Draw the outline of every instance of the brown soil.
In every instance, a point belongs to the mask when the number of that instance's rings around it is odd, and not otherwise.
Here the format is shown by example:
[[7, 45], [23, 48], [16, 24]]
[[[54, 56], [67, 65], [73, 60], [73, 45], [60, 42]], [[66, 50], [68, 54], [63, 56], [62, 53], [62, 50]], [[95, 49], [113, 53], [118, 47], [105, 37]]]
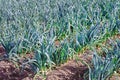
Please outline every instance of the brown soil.
[[29, 69], [25, 69], [24, 71], [22, 71], [18, 68], [16, 68], [16, 67], [12, 62], [8, 61], [3, 60], [5, 61], [0, 61], [0, 80], [32, 80], [33, 75], [33, 71], [32, 73]]
[[[46, 79], [47, 80], [84, 80], [83, 77], [84, 73], [89, 70], [88, 69], [86, 66], [87, 65], [85, 65], [79, 60], [75, 59], [75, 60], [68, 61], [68, 62], [62, 65], [60, 65], [62, 66], [58, 68], [55, 70], [50, 71], [52, 72], [48, 72]], [[92, 52], [90, 51], [88, 51], [82, 55], [80, 55], [79, 54], [78, 59], [80, 59], [88, 63], [92, 62], [91, 61], [92, 56]]]
[[6, 54], [4, 47], [0, 44], [0, 60], [1, 58], [0, 63], [0, 80], [34, 80], [32, 78], [34, 77], [34, 73], [32, 72], [33, 71], [28, 68], [30, 67], [27, 67], [22, 71], [19, 66], [18, 68], [15, 66], [17, 65], [20, 66], [20, 65], [16, 63], [17, 64], [15, 65], [14, 63], [10, 61], [4, 59], [4, 57]]
[[108, 80], [120, 80], [120, 74], [116, 73], [112, 74], [114, 75]]

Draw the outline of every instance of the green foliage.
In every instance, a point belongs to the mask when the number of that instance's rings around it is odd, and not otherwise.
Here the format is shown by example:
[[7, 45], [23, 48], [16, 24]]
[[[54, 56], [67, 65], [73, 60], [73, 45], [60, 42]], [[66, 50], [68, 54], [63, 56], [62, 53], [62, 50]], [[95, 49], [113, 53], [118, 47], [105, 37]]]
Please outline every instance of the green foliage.
[[109, 50], [106, 52], [106, 56], [104, 57], [99, 56], [96, 52], [94, 52], [93, 59], [92, 58], [93, 64], [93, 68], [92, 66], [89, 70], [89, 80], [105, 80], [111, 76], [111, 74], [115, 73], [113, 72], [119, 69], [120, 67], [120, 45], [119, 47], [120, 43], [120, 39], [118, 42], [117, 40], [117, 44], [112, 44], [114, 45], [113, 50]]
[[[24, 62], [27, 63], [32, 64], [32, 66], [36, 66], [40, 69], [44, 67], [50, 67], [55, 64], [59, 65], [61, 63], [65, 62], [69, 56], [73, 55], [75, 51], [77, 51], [81, 48], [98, 40], [105, 36], [108, 32], [111, 33], [116, 31], [120, 31], [119, 23], [120, 23], [119, 13], [120, 9], [120, 3], [115, 0], [106, 0], [104, 1], [98, 0], [58, 0], [9, 0], [0, 0], [0, 43], [3, 45], [7, 52], [8, 58], [13, 59], [13, 58], [17, 59], [14, 61], [19, 61], [20, 59], [19, 54], [24, 55], [28, 52], [34, 52], [34, 56], [32, 61], [28, 60]], [[58, 48], [57, 49], [55, 44], [54, 44], [56, 39], [60, 39], [60, 44]]]

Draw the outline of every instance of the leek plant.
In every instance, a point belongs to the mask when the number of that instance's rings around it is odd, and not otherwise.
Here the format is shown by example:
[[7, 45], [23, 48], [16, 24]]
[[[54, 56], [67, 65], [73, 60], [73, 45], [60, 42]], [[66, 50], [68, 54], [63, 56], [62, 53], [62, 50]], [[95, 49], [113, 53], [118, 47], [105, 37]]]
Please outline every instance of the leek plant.
[[[32, 64], [32, 66], [36, 66], [40, 69], [44, 67], [50, 67], [53, 65], [59, 65], [60, 63], [64, 63], [68, 58], [68, 57], [72, 55], [81, 48], [89, 44], [91, 44], [100, 39], [108, 33], [112, 34], [111, 33], [116, 31], [120, 31], [119, 28], [119, 22], [120, 16], [119, 18], [120, 3], [115, 0], [107, 0], [103, 1], [99, 0], [68, 0], [19, 0], [0, 0], [0, 42], [4, 47], [6, 49], [7, 57], [15, 61], [19, 61], [21, 59], [21, 55], [26, 55], [26, 53], [30, 53], [30, 54], [34, 53], [32, 59], [27, 59], [23, 65], [24, 66], [25, 66], [27, 62], [28, 64]], [[59, 48], [57, 48], [54, 44], [55, 40], [59, 40], [60, 44]]]
[[[120, 40], [118, 40], [117, 39], [116, 44], [112, 44], [115, 46], [111, 46], [114, 48], [111, 50], [107, 50], [105, 57], [100, 56], [95, 52], [94, 52], [92, 61], [93, 65], [91, 68], [89, 66], [89, 80], [106, 80], [115, 72], [113, 71], [117, 71], [120, 67], [120, 45], [119, 47], [120, 43]], [[87, 80], [88, 80], [88, 78], [84, 79]]]

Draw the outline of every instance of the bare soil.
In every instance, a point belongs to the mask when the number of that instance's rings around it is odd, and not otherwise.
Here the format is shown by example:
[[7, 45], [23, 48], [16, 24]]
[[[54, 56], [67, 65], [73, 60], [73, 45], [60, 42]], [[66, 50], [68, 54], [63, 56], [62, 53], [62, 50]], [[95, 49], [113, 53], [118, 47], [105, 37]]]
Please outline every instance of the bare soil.
[[0, 61], [0, 80], [32, 80], [33, 74], [32, 72], [26, 69], [25, 70], [21, 72], [19, 68], [16, 68], [16, 67], [12, 62], [8, 61]]
[[0, 80], [34, 80], [32, 78], [34, 77], [34, 73], [28, 68], [26, 68], [22, 71], [19, 66], [18, 68], [15, 64], [16, 63], [14, 63], [11, 61], [3, 59], [6, 54], [6, 52], [2, 45], [0, 45], [0, 60], [1, 58], [0, 63]]
[[[87, 66], [83, 64], [80, 60], [75, 59], [70, 61], [69, 61], [66, 63], [62, 65], [58, 68], [55, 70], [50, 71], [52, 72], [48, 72], [46, 79], [47, 80], [84, 80], [83, 77], [85, 72], [89, 70], [88, 69]], [[89, 51], [85, 52], [83, 55], [79, 55], [78, 58], [79, 59], [80, 59], [88, 63], [91, 63], [92, 53], [91, 51]]]

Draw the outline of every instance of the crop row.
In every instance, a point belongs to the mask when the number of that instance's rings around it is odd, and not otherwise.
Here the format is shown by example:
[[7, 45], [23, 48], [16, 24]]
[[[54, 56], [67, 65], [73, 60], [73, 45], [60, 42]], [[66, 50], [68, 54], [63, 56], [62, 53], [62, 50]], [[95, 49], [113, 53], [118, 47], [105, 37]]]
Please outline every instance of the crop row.
[[86, 64], [83, 60], [83, 63], [87, 65], [89, 69], [89, 74], [87, 71], [86, 74], [84, 76], [84, 80], [106, 80], [110, 79], [110, 78], [113, 74], [113, 73], [117, 72], [120, 68], [120, 39], [115, 39], [117, 40], [111, 40], [109, 45], [109, 49], [107, 46], [107, 48], [103, 47], [104, 49], [102, 51], [102, 55], [104, 52], [105, 56], [101, 55], [103, 56], [98, 55], [97, 50], [96, 52], [94, 48], [94, 52], [92, 60], [92, 65]]
[[[19, 61], [21, 59], [20, 55], [26, 55], [26, 53], [28, 53], [33, 54], [33, 55], [32, 59], [28, 58], [25, 62], [21, 62], [23, 67], [28, 64], [29, 64], [36, 70], [42, 69], [42, 68], [46, 67], [50, 67], [53, 65], [58, 65], [66, 61], [68, 57], [70, 57], [80, 49], [85, 46], [89, 44], [93, 44], [96, 41], [98, 41], [108, 35], [111, 35], [115, 33], [119, 33], [120, 31], [120, 2], [116, 0], [103, 0], [105, 1], [97, 0], [80, 0], [82, 1], [76, 0], [25, 0], [0, 0], [0, 41], [1, 43], [4, 47], [6, 51], [7, 55], [4, 56], [8, 58], [15, 61]], [[55, 44], [56, 41], [58, 41], [58, 45]]]

